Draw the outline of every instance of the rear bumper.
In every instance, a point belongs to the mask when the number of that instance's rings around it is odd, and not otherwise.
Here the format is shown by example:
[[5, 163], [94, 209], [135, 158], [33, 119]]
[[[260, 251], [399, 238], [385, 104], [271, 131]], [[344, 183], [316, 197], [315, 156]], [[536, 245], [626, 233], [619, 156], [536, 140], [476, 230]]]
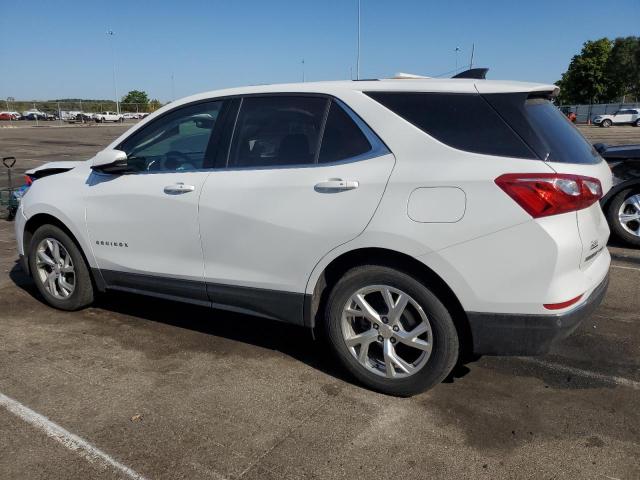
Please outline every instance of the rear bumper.
[[587, 300], [573, 310], [566, 313], [551, 315], [527, 315], [492, 313], [467, 312], [472, 335], [474, 353], [490, 355], [537, 355], [546, 353], [555, 342], [569, 336], [585, 318], [589, 317], [602, 301], [607, 290], [609, 279], [608, 274], [603, 280], [592, 292]]

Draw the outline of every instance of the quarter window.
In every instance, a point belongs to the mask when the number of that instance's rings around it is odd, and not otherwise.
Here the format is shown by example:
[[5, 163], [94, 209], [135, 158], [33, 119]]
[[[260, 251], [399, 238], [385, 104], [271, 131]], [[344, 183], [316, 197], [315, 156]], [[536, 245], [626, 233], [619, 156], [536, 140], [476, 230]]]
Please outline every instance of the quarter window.
[[478, 94], [430, 93], [366, 92], [369, 96], [412, 124], [443, 143], [457, 149], [483, 154], [529, 158], [535, 158], [532, 152], [526, 145], [501, 118], [491, 106]]
[[243, 99], [237, 120], [228, 163], [228, 167], [256, 167], [311, 164], [315, 163], [319, 148], [321, 131], [329, 99], [318, 97], [290, 96], [247, 97]]
[[192, 105], [169, 112], [148, 125], [121, 144], [119, 148], [127, 154], [127, 163], [132, 171], [142, 172], [146, 171], [153, 172], [186, 171], [204, 168], [205, 156], [211, 135], [221, 110], [223, 101], [214, 101]]
[[325, 127], [318, 162], [323, 163], [334, 162], [358, 156], [370, 151], [372, 147], [371, 145], [361, 130], [338, 103], [334, 101], [331, 104]]

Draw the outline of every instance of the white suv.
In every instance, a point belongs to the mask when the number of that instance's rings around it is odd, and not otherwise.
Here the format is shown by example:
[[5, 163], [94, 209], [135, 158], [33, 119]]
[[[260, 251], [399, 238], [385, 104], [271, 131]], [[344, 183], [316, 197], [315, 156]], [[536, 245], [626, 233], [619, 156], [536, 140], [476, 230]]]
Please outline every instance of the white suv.
[[142, 121], [87, 162], [50, 164], [30, 172], [36, 180], [22, 201], [16, 225], [18, 249], [42, 296], [54, 307], [71, 310], [88, 306], [97, 291], [121, 290], [241, 312], [321, 330], [343, 365], [360, 381], [374, 390], [408, 396], [441, 382], [465, 354], [538, 354], [569, 333], [599, 304], [606, 290], [610, 257], [605, 246], [610, 232], [597, 200], [612, 186], [610, 168], [549, 100], [558, 90], [552, 85], [465, 79], [407, 79], [293, 84], [230, 89], [193, 96], [168, 105]]
[[634, 125], [640, 128], [640, 110], [634, 108], [617, 110], [613, 115], [605, 114], [595, 116], [593, 120], [594, 124], [607, 128], [613, 125], [628, 124]]

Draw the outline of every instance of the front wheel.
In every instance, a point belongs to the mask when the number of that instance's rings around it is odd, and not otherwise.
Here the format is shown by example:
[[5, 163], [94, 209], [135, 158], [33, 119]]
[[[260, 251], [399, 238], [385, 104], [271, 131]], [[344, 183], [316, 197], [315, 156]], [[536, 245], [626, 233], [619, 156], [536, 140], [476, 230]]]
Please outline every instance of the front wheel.
[[600, 124], [601, 127], [606, 128], [611, 127], [612, 123], [612, 121], [608, 119], [604, 119]]
[[636, 188], [634, 189], [627, 189], [620, 192], [612, 199], [607, 208], [607, 219], [612, 232], [621, 240], [634, 247], [640, 248], [640, 189]]
[[383, 393], [400, 396], [410, 396], [424, 391], [441, 382], [452, 370], [458, 358], [459, 343], [455, 326], [448, 310], [428, 288], [414, 278], [400, 271], [385, 266], [367, 265], [354, 268], [347, 272], [331, 291], [325, 313], [325, 323], [330, 343], [337, 358], [355, 378], [366, 386]]
[[31, 241], [28, 254], [29, 268], [37, 288], [48, 304], [56, 308], [69, 311], [81, 309], [92, 303], [94, 296], [93, 287], [89, 271], [83, 256], [76, 244], [63, 230], [54, 225], [44, 225], [36, 230]]

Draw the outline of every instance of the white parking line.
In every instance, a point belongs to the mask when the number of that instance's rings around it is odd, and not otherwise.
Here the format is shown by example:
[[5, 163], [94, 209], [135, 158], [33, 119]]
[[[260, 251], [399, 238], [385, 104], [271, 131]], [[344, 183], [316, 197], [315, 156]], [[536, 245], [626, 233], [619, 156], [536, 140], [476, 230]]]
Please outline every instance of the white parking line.
[[140, 480], [147, 480], [143, 476], [117, 461], [104, 452], [88, 443], [88, 442], [53, 422], [44, 416], [32, 410], [13, 399], [1, 393], [0, 394], [0, 405], [4, 407], [10, 412], [27, 423], [35, 427], [60, 444], [92, 463], [97, 463], [104, 467], [111, 468], [131, 479]]
[[618, 265], [611, 264], [612, 269], [613, 268], [617, 268], [629, 270], [633, 270], [640, 271], [640, 268], [635, 267], [631, 267]]
[[567, 373], [575, 376], [588, 378], [620, 386], [631, 388], [635, 390], [640, 390], [640, 382], [622, 377], [612, 376], [580, 369], [560, 364], [545, 361], [530, 357], [519, 357], [520, 360], [547, 368], [560, 373]]

